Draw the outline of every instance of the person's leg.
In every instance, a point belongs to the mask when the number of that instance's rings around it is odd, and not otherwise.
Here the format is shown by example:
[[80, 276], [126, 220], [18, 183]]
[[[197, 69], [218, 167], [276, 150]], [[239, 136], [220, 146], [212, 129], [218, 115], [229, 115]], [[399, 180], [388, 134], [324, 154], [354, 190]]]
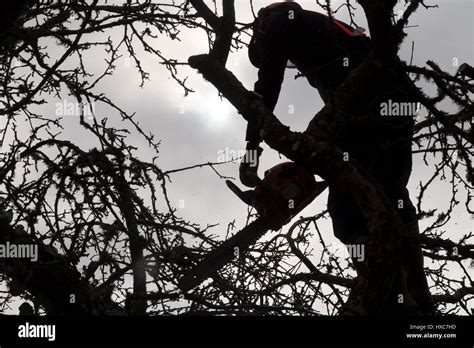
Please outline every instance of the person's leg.
[[[330, 189], [328, 200], [328, 210], [332, 220], [334, 233], [337, 238], [347, 247], [354, 267], [358, 275], [360, 275], [367, 263], [367, 255], [368, 234], [366, 224], [356, 205], [347, 194], [343, 194], [335, 188]], [[387, 297], [387, 307], [382, 309], [381, 312], [399, 316], [421, 314], [415, 300], [411, 297], [406, 285], [404, 272], [401, 264], [400, 269], [394, 281], [391, 292]], [[363, 255], [350, 253], [355, 250], [363, 250]]]
[[[341, 192], [336, 188], [329, 187], [328, 204], [328, 211], [332, 221], [334, 235], [348, 250], [352, 263], [352, 265], [358, 275], [360, 275], [366, 262], [367, 252], [367, 229], [365, 223], [356, 206], [349, 195]], [[351, 250], [363, 250], [363, 255], [355, 255], [351, 254]]]
[[401, 216], [405, 227], [402, 243], [403, 247], [403, 262], [406, 282], [409, 293], [421, 308], [423, 314], [433, 314], [435, 309], [432, 297], [428, 285], [424, 269], [424, 263], [422, 249], [418, 240], [419, 232], [418, 221], [415, 208], [410, 200], [408, 190], [405, 189], [402, 196], [403, 204], [403, 208], [399, 210]]
[[373, 169], [379, 181], [388, 195], [394, 207], [400, 216], [404, 225], [402, 240], [402, 245], [403, 269], [406, 286], [410, 295], [420, 308], [423, 314], [428, 314], [434, 311], [433, 303], [424, 271], [422, 250], [419, 242], [416, 240], [419, 235], [418, 222], [415, 208], [412, 203], [409, 197], [409, 193], [406, 188], [412, 169], [412, 163], [411, 144], [408, 142], [395, 142], [390, 146], [386, 147], [386, 151], [378, 160]]

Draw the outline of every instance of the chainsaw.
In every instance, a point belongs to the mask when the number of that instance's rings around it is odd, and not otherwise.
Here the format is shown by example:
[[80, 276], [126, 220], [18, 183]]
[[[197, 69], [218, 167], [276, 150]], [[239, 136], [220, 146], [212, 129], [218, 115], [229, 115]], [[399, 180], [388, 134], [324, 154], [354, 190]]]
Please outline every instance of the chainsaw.
[[264, 177], [253, 190], [243, 191], [231, 181], [226, 181], [227, 186], [246, 204], [256, 209], [258, 218], [207, 254], [204, 259], [179, 281], [178, 286], [183, 291], [189, 291], [211, 277], [220, 269], [234, 259], [236, 255], [246, 250], [269, 230], [276, 231], [280, 229], [324, 191], [327, 186], [326, 182], [317, 182], [313, 174], [304, 167], [291, 162], [284, 162], [269, 169], [264, 173]]

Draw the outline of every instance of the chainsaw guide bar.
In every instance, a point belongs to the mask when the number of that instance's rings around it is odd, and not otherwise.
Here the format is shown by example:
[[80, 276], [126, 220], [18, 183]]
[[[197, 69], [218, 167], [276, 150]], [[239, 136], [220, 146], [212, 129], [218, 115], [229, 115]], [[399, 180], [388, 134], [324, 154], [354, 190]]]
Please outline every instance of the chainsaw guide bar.
[[230, 238], [222, 243], [222, 244], [207, 255], [202, 262], [197, 265], [191, 272], [187, 274], [180, 280], [178, 285], [181, 290], [185, 292], [199, 285], [228, 263], [232, 261], [235, 257], [235, 250], [238, 250], [238, 254], [248, 249], [249, 246], [253, 244], [270, 229], [259, 219], [257, 219]]
[[277, 165], [265, 172], [264, 178], [254, 190], [243, 191], [231, 181], [227, 180], [226, 183], [230, 190], [235, 194], [245, 203], [253, 207], [257, 210], [259, 217], [254, 221], [206, 255], [203, 260], [178, 282], [178, 286], [182, 291], [186, 292], [199, 285], [240, 254], [245, 251], [269, 230], [276, 231], [280, 229], [314, 200], [320, 194], [327, 188], [326, 182], [316, 182], [313, 174], [303, 167], [291, 162], [286, 162]]

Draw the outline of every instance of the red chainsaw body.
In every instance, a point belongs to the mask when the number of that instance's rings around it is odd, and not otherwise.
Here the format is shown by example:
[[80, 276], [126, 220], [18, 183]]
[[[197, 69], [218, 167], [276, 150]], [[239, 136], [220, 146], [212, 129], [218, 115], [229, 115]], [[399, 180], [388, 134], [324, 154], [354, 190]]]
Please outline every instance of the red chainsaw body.
[[284, 162], [269, 169], [264, 173], [264, 177], [260, 184], [254, 190], [254, 204], [252, 204], [265, 222], [271, 229], [278, 230], [294, 216], [312, 202], [314, 198], [326, 188], [326, 182], [316, 182], [313, 174], [304, 167], [291, 162]]

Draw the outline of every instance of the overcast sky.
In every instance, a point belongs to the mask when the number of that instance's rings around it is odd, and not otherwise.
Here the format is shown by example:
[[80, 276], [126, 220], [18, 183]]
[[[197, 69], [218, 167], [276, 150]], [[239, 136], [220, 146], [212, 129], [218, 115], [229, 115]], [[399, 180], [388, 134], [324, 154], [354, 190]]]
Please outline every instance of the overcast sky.
[[[125, 57], [119, 65], [115, 75], [106, 79], [96, 90], [103, 92], [125, 110], [136, 113], [136, 118], [145, 130], [153, 132], [157, 139], [161, 139], [159, 165], [164, 171], [205, 162], [217, 162], [219, 150], [239, 150], [244, 148], [244, 142], [246, 123], [228, 102], [219, 98], [216, 90], [191, 68], [183, 67], [180, 71], [180, 77], [189, 76], [188, 85], [196, 92], [184, 99], [182, 90], [153, 56], [142, 53], [141, 57], [145, 70], [151, 73], [151, 79], [140, 90], [137, 70]], [[430, 58], [448, 72], [454, 72], [457, 68], [454, 63], [473, 62], [474, 2], [470, 0], [427, 0], [427, 4], [438, 4], [439, 8], [426, 10], [421, 6], [409, 23], [418, 26], [408, 29], [409, 34], [401, 51], [402, 60], [410, 60], [411, 42], [415, 41], [414, 64], [422, 65]], [[210, 168], [204, 168], [172, 175], [173, 183], [167, 188], [173, 203], [177, 208], [184, 201], [184, 207], [177, 212], [180, 216], [203, 225], [220, 223], [223, 228], [214, 228], [213, 233], [225, 233], [227, 223], [235, 219], [242, 225], [247, 211], [246, 206], [236, 198]], [[275, 113], [280, 120], [295, 130], [303, 131], [311, 119], [322, 107], [322, 102], [316, 90], [310, 87], [305, 79], [294, 79], [295, 70], [287, 70], [280, 98]], [[208, 52], [205, 33], [199, 30], [183, 31], [180, 42], [159, 38], [155, 45], [165, 56], [185, 61], [190, 55]], [[228, 68], [251, 90], [258, 74], [248, 61], [246, 50], [230, 54]], [[66, 118], [63, 123], [65, 127], [63, 137], [72, 140], [87, 149], [94, 145], [78, 127], [78, 118]], [[453, 223], [446, 227], [454, 238], [472, 229], [472, 221], [462, 205], [455, 211]], [[438, 183], [435, 190], [430, 190], [425, 208], [447, 209], [446, 197], [449, 197], [450, 185]], [[420, 180], [426, 180], [432, 171], [432, 167], [426, 167], [416, 155], [409, 188], [413, 200]], [[274, 151], [265, 146], [259, 173], [282, 161]], [[252, 18], [248, 1], [237, 0], [237, 18], [239, 22], [250, 22]], [[326, 208], [326, 193], [304, 211], [302, 215], [312, 215]], [[139, 146], [141, 156], [150, 158], [152, 154], [143, 139], [134, 134], [129, 141]], [[118, 125], [119, 115], [100, 105], [95, 105], [98, 119], [106, 116]], [[222, 174], [237, 177], [238, 164], [226, 164], [217, 168]], [[101, 67], [104, 57], [99, 54], [91, 54], [86, 62], [91, 67]], [[54, 114], [57, 99], [40, 109], [43, 114]], [[298, 1], [305, 9], [321, 10], [314, 1]], [[323, 224], [324, 235], [333, 241], [330, 220]], [[356, 12], [359, 26], [368, 28], [360, 8]], [[347, 14], [342, 10], [335, 17], [347, 22]], [[273, 1], [254, 1], [257, 9]], [[334, 8], [343, 1], [332, 1]], [[57, 47], [51, 46], [51, 52], [59, 51]], [[290, 104], [294, 109], [294, 114], [289, 113]]]
[[[118, 101], [128, 110], [137, 112], [137, 118], [146, 129], [152, 131], [162, 142], [159, 164], [166, 170], [208, 161], [214, 162], [218, 160], [218, 151], [227, 149], [240, 150], [245, 146], [244, 138], [246, 123], [225, 100], [221, 101], [215, 89], [191, 69], [183, 68], [180, 76], [189, 76], [189, 85], [197, 92], [184, 99], [182, 90], [156, 62], [155, 58], [144, 55], [145, 66], [153, 75], [142, 91], [137, 88], [137, 75], [133, 67], [124, 67], [113, 79], [109, 79], [105, 88], [109, 96]], [[474, 1], [466, 0], [427, 1], [440, 7], [427, 10], [421, 7], [411, 20], [410, 24], [418, 26], [408, 30], [409, 35], [401, 50], [401, 58], [409, 61], [411, 53], [411, 41], [415, 42], [413, 62], [421, 66], [430, 58], [448, 72], [456, 72], [455, 63], [472, 62], [474, 57], [473, 22]], [[239, 220], [245, 217], [246, 207], [227, 190], [223, 180], [219, 179], [211, 169], [205, 168], [174, 175], [170, 192], [177, 206], [180, 200], [184, 200], [184, 208], [179, 212], [183, 216], [200, 223], [226, 223], [235, 218]], [[280, 120], [295, 130], [304, 130], [312, 117], [322, 106], [322, 102], [316, 90], [310, 87], [305, 79], [294, 79], [295, 70], [288, 70], [275, 113]], [[164, 53], [184, 61], [191, 55], [206, 52], [207, 46], [205, 34], [200, 31], [184, 32], [181, 44], [165, 40], [158, 42], [158, 48]], [[251, 89], [258, 73], [249, 62], [244, 49], [230, 56], [228, 66], [247, 88]], [[413, 197], [420, 180], [428, 178], [432, 171], [421, 162], [419, 156], [415, 156], [413, 172], [409, 187]], [[437, 184], [437, 190], [430, 192], [428, 204], [439, 209], [447, 207], [446, 198], [451, 190], [448, 184]], [[276, 153], [265, 146], [259, 173], [281, 161]], [[456, 213], [457, 232], [466, 232], [472, 224], [464, 209], [460, 208]], [[248, 22], [252, 19], [247, 1], [237, 1], [237, 21]], [[236, 177], [238, 164], [229, 164], [218, 168], [224, 174]], [[303, 213], [314, 214], [315, 209], [325, 209], [326, 198], [322, 197]], [[320, 10], [315, 1], [299, 1], [305, 9]], [[360, 26], [368, 28], [360, 8], [357, 12], [357, 22]], [[256, 1], [256, 8], [267, 5], [272, 1]], [[342, 20], [348, 20], [346, 12], [342, 11], [336, 17]], [[294, 114], [289, 113], [290, 104], [294, 109]], [[334, 1], [334, 7], [342, 1]], [[331, 234], [330, 225], [326, 233]]]

